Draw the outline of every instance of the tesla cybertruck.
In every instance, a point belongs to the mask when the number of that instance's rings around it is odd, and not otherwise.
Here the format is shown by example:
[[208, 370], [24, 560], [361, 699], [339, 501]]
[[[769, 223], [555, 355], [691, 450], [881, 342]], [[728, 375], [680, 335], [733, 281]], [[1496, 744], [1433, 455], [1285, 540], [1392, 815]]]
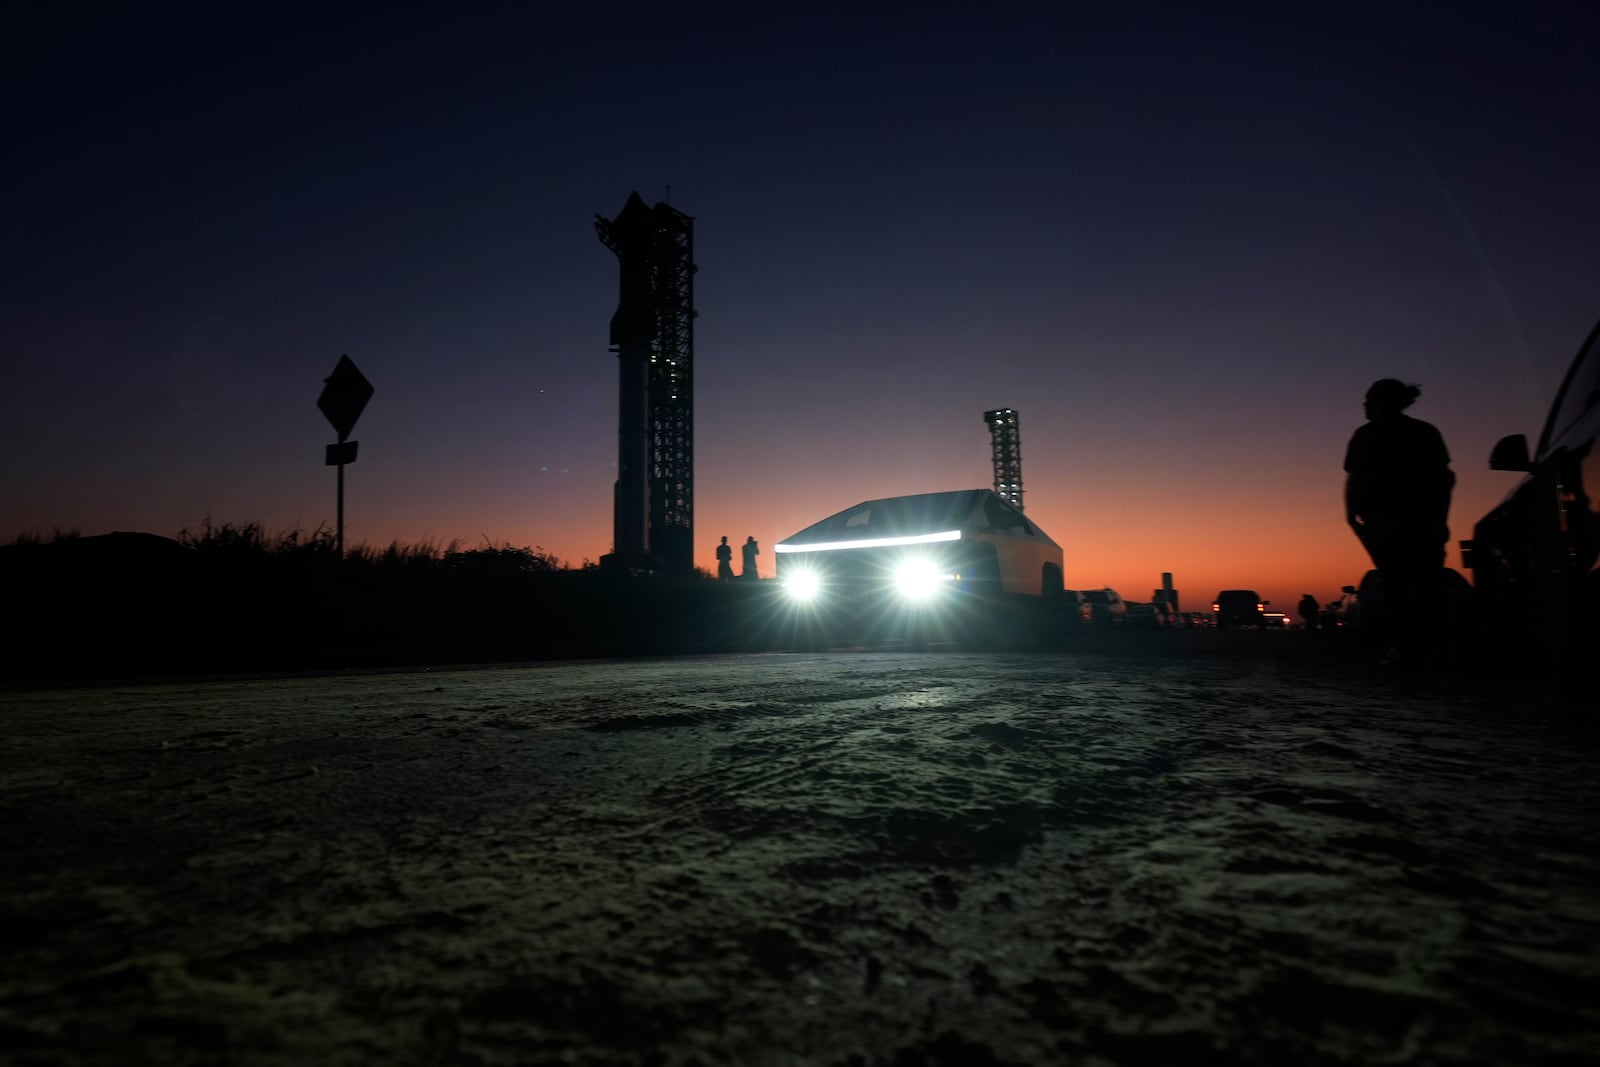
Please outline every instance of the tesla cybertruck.
[[1047, 534], [1005, 499], [989, 489], [968, 489], [865, 501], [829, 516], [776, 544], [778, 581], [797, 611], [808, 612], [816, 631], [832, 639], [925, 639], [929, 637], [973, 635], [1022, 610], [1053, 623], [1051, 612], [1063, 603], [1063, 551]]

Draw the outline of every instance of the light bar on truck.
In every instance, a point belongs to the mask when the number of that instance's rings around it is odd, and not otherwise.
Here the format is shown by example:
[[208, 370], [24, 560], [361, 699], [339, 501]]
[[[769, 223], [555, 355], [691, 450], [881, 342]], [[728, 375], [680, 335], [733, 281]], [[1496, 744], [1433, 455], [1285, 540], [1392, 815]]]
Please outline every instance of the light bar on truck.
[[916, 545], [960, 540], [960, 530], [951, 530], [930, 534], [872, 538], [849, 541], [822, 542], [806, 544], [776, 544], [773, 551], [780, 554]]

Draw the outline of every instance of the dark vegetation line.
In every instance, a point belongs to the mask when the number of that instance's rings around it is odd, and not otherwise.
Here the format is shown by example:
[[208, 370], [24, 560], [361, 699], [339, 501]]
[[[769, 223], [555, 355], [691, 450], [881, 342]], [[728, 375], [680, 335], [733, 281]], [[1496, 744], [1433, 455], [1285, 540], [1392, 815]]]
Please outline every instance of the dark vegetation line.
[[729, 650], [749, 646], [757, 634], [727, 609], [756, 601], [768, 591], [717, 584], [703, 572], [681, 581], [637, 581], [604, 573], [591, 562], [571, 569], [540, 548], [492, 544], [465, 549], [460, 542], [353, 546], [340, 560], [330, 528], [268, 535], [258, 523], [207, 525], [174, 538], [126, 532], [84, 537], [70, 531], [25, 535], [0, 548], [0, 574], [8, 599], [3, 677], [9, 680], [99, 678], [197, 673], [308, 669]]
[[[173, 539], [151, 534], [122, 532], [85, 538], [76, 530], [55, 528], [48, 537], [36, 531], [22, 533], [6, 547], [31, 550], [64, 542], [96, 543], [96, 551], [121, 551], [140, 543], [153, 552], [161, 552], [160, 544], [175, 544], [199, 554], [214, 556], [229, 554], [236, 558], [247, 555], [305, 560], [337, 560], [335, 532], [326, 523], [310, 531], [291, 530], [270, 536], [260, 523], [215, 525], [207, 519], [198, 531], [184, 529]], [[467, 558], [515, 561], [516, 569], [537, 570], [567, 569], [558, 558], [538, 547], [495, 546], [485, 534], [482, 548], [465, 549], [460, 538], [441, 546], [435, 539], [408, 544], [396, 540], [380, 550], [362, 542], [346, 549], [345, 561], [360, 565], [429, 562], [453, 565]], [[592, 569], [597, 565], [585, 559], [580, 569]]]
[[[614, 573], [587, 562], [573, 569], [539, 547], [431, 542], [350, 547], [341, 561], [329, 527], [268, 535], [259, 524], [206, 525], [173, 538], [130, 531], [84, 537], [70, 531], [26, 535], [0, 546], [0, 589], [5, 589], [0, 684], [15, 686], [121, 679], [293, 672], [612, 657], [821, 649], [843, 645], [914, 648], [903, 620], [884, 614], [870, 631], [830, 629], [830, 617], [796, 612], [772, 580], [719, 582], [703, 570], [681, 578]], [[1037, 596], [979, 601], [947, 616], [935, 646], [963, 650], [1256, 654], [1263, 643], [1276, 654], [1319, 655], [1349, 651], [1353, 643], [1322, 635], [1169, 631], [1111, 636], [1112, 628], [1076, 625], [1076, 614]]]

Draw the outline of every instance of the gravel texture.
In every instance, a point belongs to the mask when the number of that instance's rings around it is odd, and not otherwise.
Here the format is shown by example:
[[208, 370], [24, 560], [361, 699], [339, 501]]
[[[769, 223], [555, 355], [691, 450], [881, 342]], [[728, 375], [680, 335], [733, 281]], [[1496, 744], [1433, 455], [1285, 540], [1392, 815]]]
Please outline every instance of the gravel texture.
[[4, 870], [0, 872], [0, 1050], [15, 1064], [938, 1064], [1581, 1064], [1600, 1058], [1600, 748], [1586, 719], [1432, 678], [1389, 680], [1332, 654], [1307, 654], [1313, 634], [1196, 634], [1051, 654], [822, 652], [50, 689], [1, 693]]

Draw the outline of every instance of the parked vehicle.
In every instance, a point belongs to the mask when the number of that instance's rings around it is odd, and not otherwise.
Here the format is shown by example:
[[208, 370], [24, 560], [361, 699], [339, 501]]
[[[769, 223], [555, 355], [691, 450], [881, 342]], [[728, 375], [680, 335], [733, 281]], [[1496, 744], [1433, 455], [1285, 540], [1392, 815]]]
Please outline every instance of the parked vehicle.
[[1083, 609], [1083, 618], [1086, 622], [1101, 625], [1123, 624], [1127, 614], [1127, 605], [1116, 591], [1109, 588], [1082, 591], [1085, 602]]
[[1256, 626], [1262, 625], [1262, 617], [1269, 602], [1261, 599], [1254, 590], [1236, 590], [1221, 590], [1213, 603], [1212, 608], [1215, 619], [1215, 624], [1218, 628]]
[[[1381, 577], [1375, 569], [1365, 572], [1358, 586], [1344, 585], [1342, 597], [1330, 605], [1324, 626], [1374, 644], [1387, 640], [1387, 609]], [[1455, 633], [1460, 630], [1472, 608], [1474, 593], [1467, 581], [1458, 571], [1447, 567], [1440, 567], [1437, 585], [1431, 590], [1422, 610], [1426, 613], [1425, 624], [1431, 631]]]
[[1519, 638], [1525, 645], [1537, 631], [1540, 645], [1574, 658], [1600, 643], [1594, 608], [1600, 597], [1600, 420], [1600, 327], [1598, 323], [1573, 361], [1556, 395], [1532, 454], [1524, 434], [1513, 434], [1499, 440], [1490, 454], [1490, 469], [1526, 473], [1503, 501], [1476, 523], [1471, 540], [1461, 542], [1464, 565], [1472, 571], [1479, 616], [1503, 637]]
[[1125, 605], [1126, 611], [1124, 621], [1126, 626], [1131, 627], [1157, 629], [1164, 627], [1164, 617], [1155, 603], [1148, 603], [1132, 602]]
[[1342, 588], [1340, 597], [1326, 605], [1323, 611], [1321, 625], [1326, 630], [1348, 630], [1354, 622], [1358, 608], [1357, 595], [1357, 586], [1345, 584]]
[[1376, 570], [1368, 570], [1363, 575], [1358, 585], [1347, 585], [1342, 588], [1342, 596], [1334, 605], [1334, 627], [1349, 634], [1368, 633], [1378, 630], [1382, 626], [1383, 590], [1380, 576]]

